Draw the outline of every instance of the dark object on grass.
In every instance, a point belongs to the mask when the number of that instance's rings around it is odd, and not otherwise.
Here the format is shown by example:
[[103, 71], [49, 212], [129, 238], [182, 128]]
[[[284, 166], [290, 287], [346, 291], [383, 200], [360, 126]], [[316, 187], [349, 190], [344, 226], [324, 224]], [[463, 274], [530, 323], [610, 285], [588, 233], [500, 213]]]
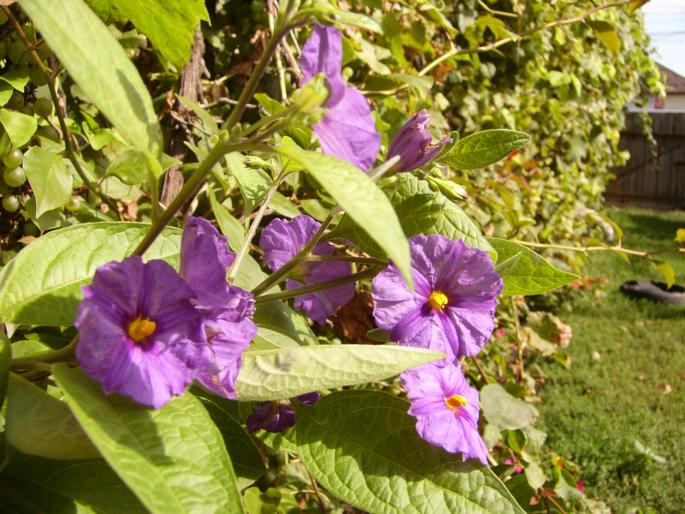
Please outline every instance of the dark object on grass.
[[627, 296], [631, 298], [645, 298], [653, 301], [675, 305], [685, 305], [685, 288], [675, 285], [669, 289], [665, 283], [646, 280], [640, 280], [636, 281], [628, 281], [623, 283], [620, 287], [620, 291]]

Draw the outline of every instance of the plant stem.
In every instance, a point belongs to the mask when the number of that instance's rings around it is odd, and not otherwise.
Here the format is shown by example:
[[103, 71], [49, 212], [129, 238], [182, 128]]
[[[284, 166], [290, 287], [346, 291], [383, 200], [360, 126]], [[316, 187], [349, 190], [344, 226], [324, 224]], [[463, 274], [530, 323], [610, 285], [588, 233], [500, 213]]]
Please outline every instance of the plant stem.
[[225, 141], [220, 141], [211, 151], [207, 157], [202, 161], [182, 188], [161, 214], [145, 237], [134, 251], [132, 255], [142, 255], [150, 246], [166, 226], [174, 217], [184, 204], [193, 198], [202, 185], [216, 163], [227, 153], [235, 151], [239, 151], [257, 146], [250, 143], [238, 143], [232, 144]]
[[625, 248], [619, 245], [609, 246], [576, 246], [539, 243], [523, 241], [515, 241], [518, 243], [527, 246], [535, 248], [552, 249], [585, 253], [589, 252], [608, 251], [638, 256], [647, 259], [653, 255], [665, 253], [685, 253], [685, 247], [664, 248], [648, 251], [642, 251]]
[[88, 190], [103, 201], [117, 214], [118, 208], [115, 202], [105, 196], [98, 190], [97, 186], [92, 183], [78, 161], [68, 129], [65, 122], [66, 115], [61, 108], [53, 74], [45, 65], [36, 50], [34, 44], [29, 41], [25, 32], [9, 7], [3, 5], [0, 6], [11, 22], [15, 31], [28, 51], [36, 66], [45, 77], [52, 101], [55, 108], [55, 113], [58, 119], [64, 143], [66, 155], [74, 167], [77, 173]]
[[379, 272], [379, 267], [374, 267], [343, 277], [326, 281], [311, 285], [296, 288], [276, 293], [266, 295], [256, 296], [255, 300], [257, 304], [277, 300], [286, 299], [322, 290], [328, 289], [349, 283], [354, 282], [375, 276]]
[[384, 266], [388, 263], [379, 259], [344, 255], [333, 255], [327, 256], [313, 255], [309, 255], [302, 260], [318, 262], [337, 261], [350, 262], [369, 265]]
[[225, 130], [229, 131], [240, 121], [249, 101], [256, 90], [259, 81], [262, 77], [282, 38], [289, 30], [288, 23], [283, 20], [277, 20], [281, 22], [275, 28], [256, 66], [247, 83], [244, 87], [236, 105], [231, 112], [223, 127]]
[[520, 381], [524, 373], [523, 352], [524, 346], [524, 342], [522, 337], [519, 317], [518, 308], [516, 302], [515, 297], [510, 297], [512, 310], [517, 342], [518, 350], [518, 378]]
[[71, 360], [74, 358], [76, 346], [78, 342], [78, 337], [75, 337], [68, 345], [61, 349], [29, 357], [18, 358], [11, 361], [11, 369], [25, 369], [29, 368], [34, 369], [39, 369], [45, 371], [45, 368], [36, 366], [37, 364], [41, 364], [65, 361]]
[[272, 185], [269, 190], [254, 218], [247, 233], [239, 251], [227, 275], [227, 280], [232, 281], [236, 276], [241, 263], [247, 254], [251, 243], [267, 208], [285, 177], [287, 176], [288, 172], [281, 172]]

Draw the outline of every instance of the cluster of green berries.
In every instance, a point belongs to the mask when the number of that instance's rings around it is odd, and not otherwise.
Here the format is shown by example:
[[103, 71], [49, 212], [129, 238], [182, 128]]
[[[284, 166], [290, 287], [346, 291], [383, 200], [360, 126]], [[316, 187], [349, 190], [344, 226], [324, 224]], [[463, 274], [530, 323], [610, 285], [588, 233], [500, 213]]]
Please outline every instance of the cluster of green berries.
[[[21, 165], [23, 161], [24, 155], [22, 151], [18, 149], [12, 149], [2, 159], [5, 168], [3, 172], [3, 181], [11, 188], [17, 188], [22, 186], [26, 181], [26, 175]], [[12, 194], [2, 196], [2, 206], [5, 211], [10, 212], [15, 212], [19, 209], [20, 205], [18, 197]]]

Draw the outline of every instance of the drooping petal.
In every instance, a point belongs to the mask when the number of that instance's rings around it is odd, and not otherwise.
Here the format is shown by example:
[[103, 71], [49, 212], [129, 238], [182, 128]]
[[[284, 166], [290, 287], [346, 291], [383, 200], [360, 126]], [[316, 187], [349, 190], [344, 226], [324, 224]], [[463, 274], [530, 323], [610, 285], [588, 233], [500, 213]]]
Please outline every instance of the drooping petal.
[[200, 374], [199, 379], [200, 383], [208, 389], [222, 396], [233, 399], [235, 398], [235, 385], [242, 362], [241, 356], [257, 333], [257, 327], [251, 319], [245, 318], [240, 321], [235, 322], [218, 319], [204, 321], [213, 355], [212, 366], [205, 372]]
[[229, 250], [227, 241], [209, 221], [199, 217], [189, 216], [184, 227], [181, 246], [181, 252], [180, 275], [192, 289], [196, 292], [198, 305], [208, 308], [214, 305], [221, 305], [225, 300], [227, 293], [226, 270], [234, 262], [235, 254]]
[[380, 147], [380, 135], [376, 129], [368, 102], [358, 90], [345, 84], [341, 69], [342, 63], [342, 33], [333, 26], [315, 25], [312, 34], [303, 47], [300, 65], [303, 72], [303, 84], [307, 83], [316, 74], [323, 73], [329, 90], [329, 95], [324, 105], [327, 111], [323, 119], [312, 127], [318, 138], [325, 153], [341, 158], [367, 172], [373, 165]]
[[327, 101], [324, 106], [329, 109], [323, 119], [313, 126], [314, 131], [319, 139], [322, 149], [326, 153], [347, 161], [364, 171], [368, 171], [374, 164], [380, 148], [380, 134], [377, 130], [368, 101], [359, 91], [352, 87], [346, 85], [337, 103], [331, 104]]
[[302, 48], [300, 67], [303, 74], [302, 85], [306, 83], [319, 73], [323, 73], [330, 91], [327, 102], [331, 104], [337, 104], [344, 93], [345, 83], [342, 74], [342, 33], [334, 27], [315, 24], [310, 37]]

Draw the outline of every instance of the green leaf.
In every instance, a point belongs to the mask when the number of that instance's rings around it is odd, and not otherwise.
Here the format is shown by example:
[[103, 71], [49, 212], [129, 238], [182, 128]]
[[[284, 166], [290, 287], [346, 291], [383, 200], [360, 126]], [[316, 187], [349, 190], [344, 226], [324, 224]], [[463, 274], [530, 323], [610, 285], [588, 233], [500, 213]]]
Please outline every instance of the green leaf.
[[[549, 264], [546, 260], [525, 246], [515, 242], [496, 238], [487, 238], [498, 254], [498, 263], [503, 263], [501, 274], [505, 287], [502, 295], [527, 295], [540, 294], [558, 287], [578, 278], [578, 276], [558, 269]], [[503, 264], [518, 253], [518, 257], [514, 263]]]
[[306, 467], [327, 490], [356, 507], [376, 514], [407, 513], [524, 513], [494, 473], [469, 461], [463, 463], [460, 456], [451, 455], [419, 438], [416, 432], [416, 419], [406, 414], [410, 403], [385, 393], [373, 391], [356, 390], [334, 393], [325, 397], [311, 407], [295, 404], [297, 419], [295, 427], [298, 452]]
[[203, 0], [147, 0], [142, 2], [138, 0], [87, 0], [93, 9], [105, 19], [121, 21], [130, 20], [138, 30], [146, 35], [157, 50], [180, 71], [189, 59], [196, 26], [201, 20], [209, 21], [209, 17]]
[[83, 428], [107, 462], [152, 513], [157, 514], [221, 512], [243, 512], [234, 472], [220, 433], [198, 399], [188, 393], [172, 400], [159, 410], [146, 409], [123, 397], [105, 397], [97, 383], [89, 379], [79, 370], [59, 364], [54, 366], [54, 377], [64, 393], [68, 405]]
[[[109, 29], [82, 0], [72, 0], [61, 3], [59, 8], [55, 8], [54, 0], [19, 0], [19, 4], [32, 20], [52, 51], [57, 55], [61, 63], [85, 93], [117, 129], [131, 146], [159, 157], [163, 147], [162, 134], [149, 93], [136, 68]], [[150, 2], [135, 2], [146, 5]], [[173, 34], [178, 30], [174, 27]]]
[[0, 478], [0, 495], [3, 500], [0, 510], [3, 513], [38, 513], [63, 514], [97, 514], [94, 510], [67, 497], [47, 490], [30, 481], [3, 474]]
[[410, 258], [408, 244], [397, 216], [390, 202], [366, 174], [351, 164], [332, 156], [317, 152], [302, 150], [290, 140], [284, 139], [277, 149], [281, 156], [294, 161], [304, 167], [310, 175], [314, 177], [330, 196], [334, 198], [348, 214], [385, 252], [398, 268], [409, 285], [413, 284], [410, 269]]
[[481, 409], [488, 422], [493, 425], [499, 430], [517, 430], [531, 425], [538, 418], [538, 412], [533, 406], [520, 399], [514, 397], [498, 384], [488, 384], [481, 389], [480, 396]]
[[652, 263], [657, 270], [662, 276], [666, 282], [667, 288], [671, 288], [675, 284], [676, 280], [675, 272], [671, 265], [666, 262], [658, 260], [653, 260]]
[[[82, 297], [80, 288], [88, 283], [97, 268], [107, 262], [120, 260], [129, 255], [149, 230], [150, 225], [139, 223], [85, 223], [54, 231], [41, 237], [25, 248], [0, 271], [0, 319], [19, 324], [36, 325], [67, 326], [73, 323], [77, 307]], [[181, 233], [180, 229], [166, 228], [145, 255], [146, 259], [162, 258], [174, 265], [178, 262]]]
[[245, 158], [242, 154], [236, 153], [230, 153], [225, 156], [228, 168], [238, 183], [245, 205], [245, 211], [248, 213], [253, 211], [263, 200], [272, 184], [272, 180], [263, 170], [257, 169], [252, 169], [245, 166], [244, 162]]
[[245, 236], [245, 230], [238, 220], [230, 213], [228, 209], [217, 201], [214, 191], [211, 191], [208, 195], [211, 207], [222, 234], [227, 237], [229, 246], [233, 251], [238, 252], [242, 246]]
[[130, 185], [138, 185], [148, 181], [148, 171], [146, 158], [144, 153], [138, 150], [131, 149], [123, 152], [114, 158], [107, 167], [105, 174], [107, 176], [113, 175], [120, 179], [123, 183]]
[[13, 447], [26, 454], [55, 459], [78, 459], [99, 458], [100, 454], [82, 430], [65, 403], [56, 399], [18, 375], [11, 374], [7, 394], [6, 429], [7, 441]]
[[[32, 483], [40, 487], [40, 493], [46, 490], [72, 499], [84, 505], [91, 507], [100, 514], [146, 514], [147, 512], [132, 492], [102, 459], [78, 461], [71, 460], [65, 461], [21, 455], [13, 459], [3, 475], [8, 477], [14, 485], [26, 490]], [[74, 514], [74, 511], [65, 510], [65, 514]], [[53, 514], [52, 507], [44, 511]]]
[[201, 396], [200, 399], [222, 435], [236, 474], [239, 489], [243, 489], [253, 483], [263, 475], [267, 469], [263, 458], [253, 439], [246, 431], [239, 420], [232, 415], [230, 410], [223, 407], [229, 400], [214, 396]]
[[346, 11], [339, 9], [334, 9], [334, 14], [336, 21], [340, 22], [343, 26], [352, 26], [374, 32], [379, 34], [382, 33], [382, 29], [380, 25], [377, 21], [370, 17], [362, 14]]
[[315, 336], [306, 317], [300, 313], [294, 310], [285, 303], [281, 301], [273, 301], [257, 305], [253, 319], [259, 328], [266, 329], [283, 334], [294, 340], [299, 344], [305, 346], [318, 344]]
[[614, 25], [606, 21], [588, 21], [588, 23], [602, 43], [613, 53], [616, 54], [620, 53], [622, 44], [620, 37]]
[[629, 8], [631, 12], [633, 12], [637, 10], [644, 5], [650, 1], [651, 0], [635, 0], [629, 3]]
[[496, 129], [477, 132], [459, 140], [449, 153], [439, 158], [439, 161], [462, 170], [467, 170], [481, 168], [497, 162], [506, 157], [511, 152], [524, 146], [530, 141], [530, 137], [525, 133], [501, 129]]
[[36, 216], [39, 217], [46, 212], [63, 206], [71, 197], [73, 178], [66, 165], [62, 156], [48, 151], [38, 146], [32, 146], [25, 155], [23, 167], [36, 199]]
[[[417, 178], [408, 173], [402, 173], [381, 181], [379, 185], [390, 201], [396, 212], [405, 235], [409, 237], [419, 234], [441, 234], [453, 240], [462, 240], [469, 246], [483, 249], [495, 255], [492, 247], [482, 235], [477, 227], [464, 212], [461, 208], [441, 193], [432, 189], [428, 182]], [[347, 239], [357, 244], [370, 255], [382, 257], [383, 253], [370, 237], [346, 215], [332, 233], [331, 237]]]
[[15, 90], [23, 94], [25, 87], [28, 83], [30, 79], [27, 73], [20, 69], [12, 69], [0, 76], [0, 80], [11, 86]]
[[20, 148], [29, 141], [37, 129], [37, 120], [34, 116], [30, 116], [22, 113], [6, 109], [0, 109], [0, 121], [9, 137], [14, 147]]
[[12, 357], [11, 347], [9, 339], [4, 333], [0, 332], [0, 410], [3, 406], [8, 386], [10, 364]]
[[676, 232], [676, 237], [675, 235], [674, 241], [680, 244], [685, 244], [685, 228], [678, 228]]
[[237, 397], [242, 401], [251, 401], [272, 400], [292, 397], [312, 391], [366, 383], [394, 376], [407, 369], [444, 358], [444, 354], [423, 349], [394, 345], [318, 345], [302, 347], [261, 350], [248, 350], [243, 353], [243, 362], [236, 385]]

